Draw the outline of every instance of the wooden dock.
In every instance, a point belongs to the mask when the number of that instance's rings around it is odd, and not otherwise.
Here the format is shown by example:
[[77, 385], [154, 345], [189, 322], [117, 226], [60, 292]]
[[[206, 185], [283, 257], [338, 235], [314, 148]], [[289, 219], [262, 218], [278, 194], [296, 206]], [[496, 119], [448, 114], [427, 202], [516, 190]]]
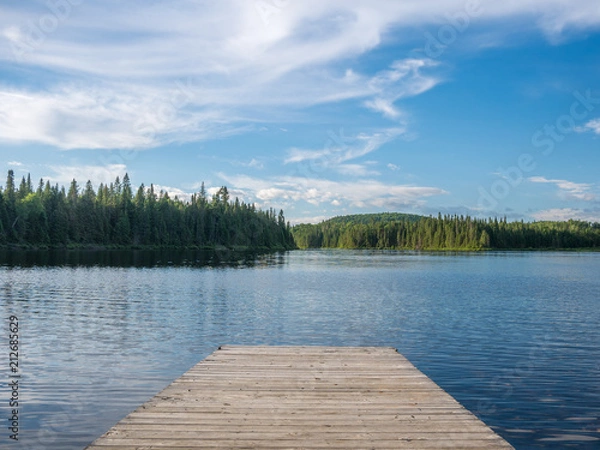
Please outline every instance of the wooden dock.
[[149, 401], [127, 416], [91, 445], [86, 450], [217, 449], [508, 449], [513, 448], [392, 348], [354, 347], [257, 347], [223, 346], [198, 364]]

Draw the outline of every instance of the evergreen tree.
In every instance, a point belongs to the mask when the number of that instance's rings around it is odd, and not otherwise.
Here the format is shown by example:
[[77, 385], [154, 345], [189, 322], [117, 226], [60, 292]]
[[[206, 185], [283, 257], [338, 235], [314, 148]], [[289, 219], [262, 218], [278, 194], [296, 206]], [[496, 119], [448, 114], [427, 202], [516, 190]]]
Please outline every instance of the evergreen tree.
[[426, 250], [467, 250], [545, 248], [600, 248], [600, 224], [576, 221], [562, 222], [536, 222], [528, 224], [522, 221], [509, 223], [505, 218], [484, 220], [461, 216], [418, 217], [406, 215], [394, 215], [376, 214], [370, 222], [367, 215], [339, 217], [315, 225], [301, 224], [293, 227], [291, 231], [298, 246], [302, 248], [380, 248]]
[[[207, 203], [204, 188], [188, 202], [169, 196], [167, 192], [161, 192], [157, 197], [153, 184], [147, 190], [143, 184], [138, 188], [134, 198], [128, 174], [108, 185], [101, 183], [96, 193], [89, 180], [81, 191], [76, 180], [72, 180], [67, 193], [64, 188], [40, 180], [37, 190], [33, 193], [30, 177], [22, 179], [18, 191], [15, 188], [13, 171], [9, 171], [5, 188], [0, 190], [0, 244], [63, 245], [75, 244], [90, 245], [138, 245], [213, 246], [218, 245], [261, 246], [275, 248], [294, 248], [294, 241], [282, 211], [277, 218], [271, 213], [267, 214], [236, 199], [230, 203], [227, 187], [218, 189], [212, 203]], [[248, 232], [251, 223], [257, 230], [254, 235]]]

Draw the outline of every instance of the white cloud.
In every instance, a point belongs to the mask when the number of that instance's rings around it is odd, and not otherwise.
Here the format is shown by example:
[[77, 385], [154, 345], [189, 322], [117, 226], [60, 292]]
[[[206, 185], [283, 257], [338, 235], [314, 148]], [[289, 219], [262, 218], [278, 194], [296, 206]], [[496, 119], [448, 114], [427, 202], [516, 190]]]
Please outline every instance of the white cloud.
[[331, 154], [331, 151], [327, 149], [319, 150], [309, 150], [303, 149], [293, 148], [288, 150], [288, 157], [284, 160], [284, 164], [301, 162], [309, 160], [315, 160], [323, 158]]
[[7, 165], [10, 166], [20, 167], [23, 166], [23, 163], [16, 161], [11, 161], [7, 162]]
[[599, 118], [588, 121], [583, 127], [578, 127], [577, 126], [576, 131], [581, 132], [591, 131], [596, 134], [600, 134], [600, 118]]
[[181, 189], [167, 186], [158, 185], [154, 184], [154, 190], [157, 194], [161, 191], [168, 193], [170, 199], [174, 199], [176, 196], [179, 200], [186, 201], [184, 202], [190, 201], [193, 194], [185, 191]]
[[370, 134], [362, 133], [356, 136], [347, 136], [342, 128], [338, 133], [332, 131], [328, 132], [329, 137], [321, 150], [313, 150], [292, 148], [288, 152], [288, 157], [284, 160], [285, 164], [310, 161], [312, 171], [328, 169], [336, 171], [340, 174], [358, 176], [379, 175], [377, 171], [368, 169], [369, 162], [361, 163], [347, 163], [376, 151], [383, 145], [406, 132], [404, 128], [397, 127], [383, 130]]
[[566, 199], [575, 200], [592, 201], [596, 199], [596, 195], [589, 191], [594, 185], [583, 183], [577, 183], [565, 180], [555, 179], [547, 179], [544, 177], [537, 176], [535, 177], [530, 177], [528, 181], [536, 183], [545, 183], [554, 184], [560, 189], [559, 194]]
[[397, 165], [392, 163], [388, 163], [387, 166], [387, 168], [393, 171], [401, 170], [399, 169], [401, 168]]
[[264, 169], [264, 163], [260, 160], [256, 158], [252, 158], [251, 160], [247, 162], [236, 159], [235, 160], [223, 159], [222, 160], [227, 162], [233, 166], [241, 167], [245, 167], [257, 169], [261, 170]]
[[55, 173], [44, 176], [44, 180], [48, 180], [52, 183], [68, 186], [74, 178], [77, 181], [80, 187], [83, 187], [88, 180], [97, 188], [100, 183], [107, 184], [114, 182], [117, 176], [122, 180], [127, 171], [126, 165], [122, 164], [111, 164], [113, 165], [97, 166], [88, 165], [82, 166], [75, 166], [53, 165], [48, 168]]
[[324, 221], [330, 218], [331, 218], [331, 216], [319, 215], [317, 216], [306, 216], [298, 217], [291, 219], [290, 220], [291, 225], [295, 225], [303, 223], [306, 224], [316, 224]]
[[600, 13], [597, 2], [593, 0], [577, 0], [566, 1], [556, 0], [541, 2], [537, 2], [534, 0], [529, 0], [530, 5], [527, 5], [534, 14], [541, 14], [537, 21], [540, 27], [550, 39], [554, 41], [561, 40], [565, 32], [571, 29], [584, 29], [592, 27], [597, 27], [600, 21]]
[[396, 119], [400, 118], [401, 114], [399, 110], [392, 105], [397, 99], [418, 95], [432, 88], [441, 81], [435, 77], [422, 75], [421, 70], [424, 68], [436, 66], [438, 63], [429, 59], [406, 59], [395, 61], [391, 66], [390, 70], [385, 70], [378, 74], [370, 80], [369, 86], [376, 94], [375, 98], [365, 102], [365, 106], [373, 110], [381, 113], [385, 116], [391, 119]]
[[556, 208], [554, 209], [543, 210], [530, 214], [534, 219], [540, 221], [567, 221], [571, 219], [592, 222], [596, 222], [600, 223], [600, 211], [584, 210], [568, 208]]
[[[144, 1], [90, 0], [72, 7], [66, 17], [59, 20], [56, 32], [45, 32], [37, 41], [29, 26], [51, 12], [43, 2], [3, 2], [0, 8], [0, 63], [4, 67], [31, 70], [37, 67], [57, 77], [44, 77], [43, 85], [26, 85], [25, 79], [10, 88], [0, 85], [0, 136], [7, 141], [31, 141], [66, 149], [83, 148], [146, 148], [173, 142], [187, 142], [218, 137], [245, 131], [248, 124], [281, 119], [281, 110], [353, 99], [395, 121], [402, 119], [401, 110], [394, 103], [400, 99], [419, 94], [440, 83], [440, 77], [423, 72], [435, 69], [433, 60], [413, 58], [390, 62], [390, 68], [375, 74], [362, 74], [350, 64], [382, 43], [391, 29], [400, 41], [417, 27], [447, 23], [444, 13], [456, 14], [465, 10], [465, 0], [402, 1], [374, 0], [311, 0], [269, 3], [275, 11], [266, 22], [251, 0], [148, 2]], [[526, 0], [484, 3], [476, 20], [489, 22], [506, 35], [512, 32], [513, 19], [529, 18], [549, 36], [558, 36], [572, 29], [585, 29], [600, 24], [600, 14], [596, 0]], [[16, 48], [27, 49], [21, 56], [15, 54]]]
[[264, 188], [257, 191], [255, 195], [260, 200], [269, 202], [273, 200], [278, 199], [288, 200], [292, 198], [292, 195], [290, 191], [285, 189], [271, 187], [269, 188]]
[[[307, 74], [290, 86], [283, 80], [278, 84], [267, 84], [267, 80], [246, 80], [242, 87], [233, 82], [229, 85], [216, 87], [188, 77], [183, 81], [158, 81], [150, 84], [115, 81], [96, 82], [92, 85], [82, 82], [52, 87], [43, 91], [20, 90], [0, 88], [0, 139], [8, 141], [37, 142], [65, 149], [146, 148], [177, 142], [186, 142], [223, 137], [253, 129], [250, 124], [256, 121], [278, 119], [280, 107], [300, 108], [324, 102], [332, 102], [349, 98], [362, 98], [372, 95], [367, 78], [360, 79], [350, 87], [333, 79], [313, 79]], [[276, 109], [260, 118], [244, 111], [259, 109]]]
[[247, 166], [252, 168], [263, 169], [264, 167], [264, 163], [254, 158], [247, 164]]
[[8, 40], [9, 42], [13, 42], [15, 43], [23, 40], [24, 38], [23, 33], [22, 33], [20, 28], [16, 26], [8, 26], [2, 30], [2, 36]]
[[398, 119], [401, 115], [400, 111], [393, 106], [392, 102], [386, 99], [380, 98], [376, 98], [372, 100], [369, 100], [364, 103], [366, 107], [376, 112], [380, 112], [386, 117], [392, 119]]
[[370, 206], [387, 209], [392, 209], [423, 204], [425, 199], [432, 196], [448, 194], [443, 189], [432, 187], [387, 184], [371, 179], [363, 179], [355, 181], [337, 181], [313, 178], [306, 178], [294, 176], [283, 176], [266, 179], [256, 178], [245, 175], [239, 175], [231, 176], [222, 173], [218, 175], [229, 185], [236, 189], [240, 189], [249, 194], [248, 202], [254, 198], [263, 202], [263, 206], [277, 205], [283, 202], [294, 202], [303, 201], [315, 206], [323, 204], [331, 204], [362, 208]]
[[[273, 70], [272, 77], [332, 60], [364, 53], [381, 43], [383, 35], [393, 26], [408, 26], [446, 23], [445, 13], [459, 13], [465, 10], [465, 0], [446, 0], [390, 2], [386, 0], [306, 0], [273, 6], [278, 11], [266, 25], [253, 0], [224, 0], [217, 2], [202, 2], [179, 0], [167, 3], [133, 0], [127, 1], [89, 1], [81, 3], [60, 25], [60, 32], [51, 35], [26, 58], [33, 64], [50, 65], [59, 69], [113, 77], [151, 77], [167, 75], [220, 73], [230, 75], [241, 69]], [[481, 4], [478, 20], [502, 19], [521, 16], [533, 17], [541, 28], [549, 34], [561, 33], [569, 27], [584, 28], [599, 24], [600, 16], [595, 0], [547, 0], [542, 3], [538, 0], [505, 1]], [[0, 29], [13, 43], [22, 40], [27, 33], [27, 21], [39, 19], [46, 10], [38, 8], [35, 15], [26, 5], [2, 5]], [[4, 58], [13, 57], [8, 45], [0, 56]], [[344, 78], [352, 80], [355, 72], [348, 70]], [[86, 30], [86, 39], [78, 39], [82, 30]], [[120, 39], [106, 39], [117, 32]], [[149, 48], [154, 56], [148, 59]], [[93, 50], [88, 44], [94, 42]]]
[[238, 132], [243, 129], [234, 124], [224, 125], [224, 119], [218, 110], [189, 110], [174, 101], [177, 89], [160, 93], [150, 89], [139, 89], [134, 86], [107, 85], [102, 88], [70, 87], [48, 92], [23, 94], [17, 92], [0, 90], [0, 139], [27, 142], [37, 142], [65, 149], [85, 148], [90, 149], [117, 148], [133, 149], [151, 147], [162, 144], [222, 136]]
[[345, 175], [362, 177], [376, 175], [380, 175], [378, 171], [368, 169], [364, 164], [341, 164], [335, 168], [339, 173]]

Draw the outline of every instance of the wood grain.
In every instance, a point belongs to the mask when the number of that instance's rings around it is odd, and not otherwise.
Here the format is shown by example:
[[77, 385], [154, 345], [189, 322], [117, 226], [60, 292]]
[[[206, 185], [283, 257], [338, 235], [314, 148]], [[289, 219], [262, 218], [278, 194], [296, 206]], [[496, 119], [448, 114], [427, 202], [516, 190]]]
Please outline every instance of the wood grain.
[[149, 401], [130, 414], [90, 445], [86, 450], [217, 449], [333, 449], [513, 449], [510, 445], [417, 369], [393, 348], [371, 347], [257, 347], [223, 346], [198, 364]]

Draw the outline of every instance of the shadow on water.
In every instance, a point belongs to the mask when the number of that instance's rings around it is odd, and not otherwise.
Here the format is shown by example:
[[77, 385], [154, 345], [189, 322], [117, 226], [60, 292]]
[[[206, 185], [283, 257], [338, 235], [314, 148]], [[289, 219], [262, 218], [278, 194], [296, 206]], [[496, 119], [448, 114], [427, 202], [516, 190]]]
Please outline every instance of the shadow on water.
[[167, 249], [139, 250], [52, 249], [42, 250], [0, 249], [0, 266], [17, 267], [58, 267], [62, 266], [79, 267], [136, 267], [143, 268], [172, 266], [177, 267], [249, 267], [284, 264], [285, 260], [285, 252], [275, 252], [269, 253], [254, 251], [245, 251], [225, 249], [213, 250]]
[[[19, 317], [20, 358], [24, 384], [19, 426], [23, 434], [15, 450], [80, 450], [223, 344], [260, 345], [388, 346], [396, 348], [429, 377], [518, 449], [600, 449], [600, 370], [600, 253], [542, 252], [457, 254], [401, 252], [309, 251], [264, 254], [222, 251], [159, 250], [119, 251], [62, 250], [7, 252], [0, 248], [0, 317]], [[5, 400], [0, 399], [0, 420], [7, 420], [2, 410]], [[0, 449], [8, 437], [0, 430]]]

